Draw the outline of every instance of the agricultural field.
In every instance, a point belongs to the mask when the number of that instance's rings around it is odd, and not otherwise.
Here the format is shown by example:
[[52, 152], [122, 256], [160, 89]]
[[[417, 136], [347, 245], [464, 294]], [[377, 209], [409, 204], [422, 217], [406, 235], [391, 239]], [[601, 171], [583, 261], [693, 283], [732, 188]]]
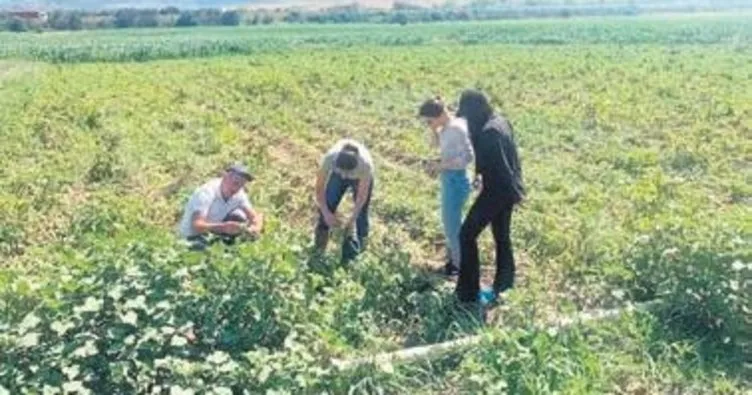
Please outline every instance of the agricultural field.
[[[277, 393], [387, 393], [746, 394], [752, 391], [752, 212], [752, 26], [748, 14], [633, 18], [587, 19], [394, 26], [285, 26], [5, 35], [0, 38], [0, 393], [159, 393], [184, 394]], [[529, 198], [513, 218], [513, 239], [518, 266], [517, 286], [484, 325], [453, 307], [452, 283], [434, 274], [443, 256], [437, 180], [424, 128], [415, 115], [420, 101], [437, 93], [454, 100], [467, 86], [483, 89], [515, 125]], [[369, 250], [350, 266], [339, 266], [336, 236], [326, 257], [312, 256], [314, 168], [329, 145], [347, 135], [369, 145], [378, 166]], [[182, 207], [195, 187], [236, 159], [248, 163], [258, 176], [248, 193], [268, 222], [259, 241], [200, 253], [187, 251], [174, 232]], [[422, 359], [340, 368], [331, 362], [446, 341], [482, 333], [482, 342]], [[616, 318], [555, 328], [546, 324], [582, 311], [622, 307], [650, 301], [652, 309], [627, 310]], [[482, 240], [484, 274], [493, 273], [489, 231]]]
[[461, 45], [508, 44], [528, 45], [601, 44], [620, 45], [643, 44], [678, 45], [721, 44], [740, 50], [749, 50], [752, 33], [748, 20], [752, 13], [748, 11], [720, 18], [712, 14], [653, 16], [638, 18], [625, 18], [573, 19], [569, 23], [558, 19], [499, 22], [452, 22], [403, 26], [347, 24], [343, 25], [300, 25], [225, 27], [139, 29], [19, 34], [0, 32], [0, 58], [16, 58], [57, 63], [88, 62], [117, 62], [238, 55], [252, 56], [273, 53], [285, 53], [292, 49], [306, 48], [310, 49], [361, 48], [365, 46], [384, 46]]

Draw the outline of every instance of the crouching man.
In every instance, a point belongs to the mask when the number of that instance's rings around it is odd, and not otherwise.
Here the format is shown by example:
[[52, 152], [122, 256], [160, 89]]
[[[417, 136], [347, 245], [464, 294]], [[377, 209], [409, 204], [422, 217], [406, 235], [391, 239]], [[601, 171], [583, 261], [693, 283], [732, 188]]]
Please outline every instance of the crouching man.
[[[316, 178], [315, 197], [319, 212], [319, 217], [315, 232], [315, 245], [318, 251], [323, 252], [328, 242], [330, 229], [335, 228], [343, 228], [346, 234], [342, 247], [342, 262], [347, 262], [365, 250], [369, 229], [369, 208], [374, 180], [374, 170], [373, 161], [369, 152], [363, 144], [350, 139], [342, 139], [335, 144], [324, 156]], [[353, 192], [354, 204], [353, 210], [350, 216], [343, 223], [336, 215], [336, 211], [342, 199], [349, 189]]]
[[263, 221], [262, 215], [253, 208], [244, 189], [247, 183], [252, 181], [253, 177], [243, 165], [235, 165], [228, 168], [222, 177], [212, 179], [196, 189], [187, 203], [179, 226], [181, 235], [185, 239], [189, 241], [193, 250], [202, 250], [211, 244], [220, 240], [229, 245], [234, 244], [238, 236], [246, 235], [255, 238], [259, 236], [262, 229]]

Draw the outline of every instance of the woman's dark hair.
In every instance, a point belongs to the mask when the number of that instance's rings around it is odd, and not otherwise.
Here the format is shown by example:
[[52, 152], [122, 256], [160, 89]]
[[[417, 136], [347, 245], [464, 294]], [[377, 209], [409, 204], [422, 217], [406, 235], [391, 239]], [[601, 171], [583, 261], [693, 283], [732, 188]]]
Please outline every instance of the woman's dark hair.
[[347, 171], [351, 171], [357, 167], [359, 151], [357, 147], [351, 144], [347, 143], [342, 148], [337, 157], [335, 162], [335, 166], [340, 169]]
[[459, 107], [456, 116], [466, 118], [471, 134], [480, 131], [493, 114], [493, 109], [490, 104], [487, 97], [480, 91], [473, 89], [466, 89], [461, 95], [459, 103]]
[[427, 100], [420, 106], [419, 111], [419, 116], [424, 117], [436, 118], [443, 114], [445, 110], [445, 106], [443, 100], [438, 96]]

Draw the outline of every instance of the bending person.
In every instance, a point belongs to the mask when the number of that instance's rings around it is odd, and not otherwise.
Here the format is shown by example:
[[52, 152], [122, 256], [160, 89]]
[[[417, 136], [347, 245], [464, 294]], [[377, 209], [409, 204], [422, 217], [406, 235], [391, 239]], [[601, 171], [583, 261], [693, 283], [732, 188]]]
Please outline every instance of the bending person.
[[[342, 262], [348, 262], [365, 249], [369, 232], [369, 208], [374, 182], [374, 165], [369, 151], [362, 143], [349, 139], [341, 139], [324, 156], [316, 178], [315, 194], [316, 201], [319, 211], [319, 217], [315, 232], [315, 247], [321, 251], [325, 251], [329, 236], [329, 232], [332, 228], [341, 227], [345, 229], [347, 235], [343, 241]], [[338, 206], [348, 189], [352, 190], [355, 203], [351, 214], [343, 224], [335, 214]]]
[[474, 154], [468, 133], [466, 120], [450, 115], [441, 99], [437, 97], [424, 102], [419, 109], [419, 115], [431, 130], [432, 143], [440, 149], [440, 180], [442, 220], [446, 242], [448, 259], [444, 270], [446, 275], [455, 275], [459, 273], [461, 260], [459, 234], [462, 223], [462, 212], [471, 190], [471, 185], [467, 170], [468, 165], [474, 160]]

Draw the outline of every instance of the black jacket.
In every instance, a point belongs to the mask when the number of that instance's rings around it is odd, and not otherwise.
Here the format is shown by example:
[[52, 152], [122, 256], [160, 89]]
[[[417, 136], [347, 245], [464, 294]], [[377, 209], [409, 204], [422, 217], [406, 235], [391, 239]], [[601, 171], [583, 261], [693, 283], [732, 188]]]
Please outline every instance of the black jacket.
[[493, 115], [481, 130], [470, 133], [475, 155], [476, 174], [482, 175], [483, 192], [497, 198], [505, 203], [517, 204], [524, 198], [525, 190], [522, 178], [522, 171], [517, 149], [513, 134], [514, 132], [510, 122], [499, 115]]

